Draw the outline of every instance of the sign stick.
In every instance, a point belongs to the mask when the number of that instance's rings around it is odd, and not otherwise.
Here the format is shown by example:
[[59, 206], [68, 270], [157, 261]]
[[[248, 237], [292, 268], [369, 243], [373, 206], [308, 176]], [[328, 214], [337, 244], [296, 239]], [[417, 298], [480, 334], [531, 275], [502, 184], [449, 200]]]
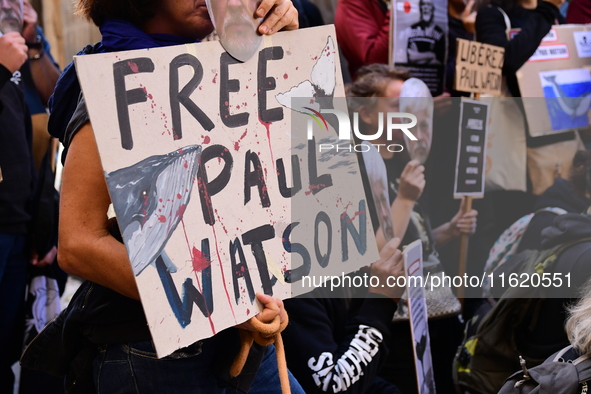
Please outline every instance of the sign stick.
[[[469, 240], [469, 236], [462, 233], [460, 240], [460, 255], [458, 275], [462, 276], [466, 273], [467, 265], [467, 261]], [[472, 196], [464, 196], [465, 202], [464, 209], [463, 213], [468, 213], [472, 208]], [[458, 288], [458, 292], [457, 296], [463, 306], [464, 296], [465, 290], [463, 286]]]

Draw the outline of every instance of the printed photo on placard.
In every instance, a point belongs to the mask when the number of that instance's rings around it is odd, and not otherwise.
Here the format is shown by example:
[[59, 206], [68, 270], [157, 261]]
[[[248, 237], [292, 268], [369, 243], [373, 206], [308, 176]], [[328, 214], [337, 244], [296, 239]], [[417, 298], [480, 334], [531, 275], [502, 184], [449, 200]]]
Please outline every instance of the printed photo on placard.
[[394, 64], [407, 67], [413, 76], [422, 80], [428, 85], [433, 96], [443, 93], [443, 85], [448, 46], [447, 40], [448, 22], [446, 0], [410, 0], [402, 1], [398, 0], [393, 5], [393, 28], [391, 32], [392, 55]]

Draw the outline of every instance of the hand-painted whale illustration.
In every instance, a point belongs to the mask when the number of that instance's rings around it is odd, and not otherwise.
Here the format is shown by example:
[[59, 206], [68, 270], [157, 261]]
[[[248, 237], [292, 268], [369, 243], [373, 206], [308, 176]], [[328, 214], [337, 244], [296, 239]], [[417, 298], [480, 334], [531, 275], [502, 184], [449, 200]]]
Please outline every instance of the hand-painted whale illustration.
[[201, 146], [192, 145], [164, 155], [151, 156], [131, 166], [111, 172], [106, 177], [122, 235], [126, 245], [134, 273], [137, 276], [158, 257], [182, 218], [190, 198], [198, 167]]
[[581, 116], [587, 113], [591, 107], [591, 92], [587, 92], [581, 96], [577, 97], [569, 97], [562, 88], [556, 81], [556, 75], [544, 76], [544, 78], [550, 83], [561, 109], [567, 114], [574, 118]]

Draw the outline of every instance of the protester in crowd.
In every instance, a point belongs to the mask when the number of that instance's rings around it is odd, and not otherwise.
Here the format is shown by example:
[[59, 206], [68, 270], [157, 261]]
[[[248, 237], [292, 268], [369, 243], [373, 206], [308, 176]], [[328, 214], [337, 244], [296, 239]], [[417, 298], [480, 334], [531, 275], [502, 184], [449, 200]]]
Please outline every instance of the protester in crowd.
[[[95, 345], [88, 357], [76, 361], [76, 369], [83, 374], [75, 377], [73, 369], [68, 376], [69, 383], [92, 390], [93, 385], [104, 392], [129, 391], [149, 393], [163, 391], [216, 393], [232, 386], [246, 392], [253, 379], [252, 391], [279, 392], [273, 347], [253, 346], [245, 368], [255, 373], [264, 354], [263, 364], [257, 375], [266, 381], [257, 382], [253, 374], [222, 382], [222, 377], [228, 376], [229, 367], [238, 349], [238, 331], [230, 329], [175, 353], [170, 357], [157, 360], [126, 250], [116, 233], [114, 224], [106, 218], [110, 201], [92, 129], [82, 95], [76, 82], [75, 70], [71, 64], [59, 80], [51, 105], [50, 132], [64, 143], [67, 150], [64, 167], [60, 211], [60, 226], [59, 263], [68, 272], [91, 281], [87, 293], [78, 295], [89, 299], [82, 326], [89, 330], [86, 339]], [[93, 48], [93, 53], [148, 48], [195, 42], [209, 34], [213, 29], [204, 0], [193, 2], [163, 1], [159, 2], [96, 0], [78, 1], [78, 12], [98, 25], [102, 34], [102, 42]], [[297, 13], [289, 0], [263, 0], [255, 11], [264, 20], [257, 30], [262, 33], [298, 28]], [[265, 307], [257, 317], [260, 321], [269, 322], [279, 315], [283, 322], [286, 318], [282, 302], [260, 293], [257, 298]], [[301, 392], [297, 383], [292, 379], [292, 392]], [[132, 361], [124, 367], [117, 362], [123, 359]], [[240, 328], [252, 329], [251, 323], [243, 323]], [[100, 310], [109, 311], [101, 316]]]
[[[506, 79], [509, 91], [513, 97], [521, 97], [515, 74], [520, 67], [533, 55], [544, 37], [550, 30], [553, 25], [566, 22], [558, 9], [565, 0], [492, 0], [488, 6], [480, 8], [476, 20], [476, 39], [481, 42], [505, 48], [505, 52], [503, 68], [503, 75]], [[508, 29], [522, 29], [512, 37], [508, 37]], [[505, 19], [505, 14], [508, 18], [509, 26]]]
[[[430, 119], [417, 119], [423, 128], [417, 133], [416, 128], [410, 129], [419, 140], [414, 142], [412, 148], [396, 153], [383, 149], [379, 151], [386, 165], [390, 201], [394, 226], [394, 235], [402, 238], [402, 245], [407, 245], [418, 239], [423, 240], [423, 256], [426, 266], [436, 266], [438, 261], [436, 248], [463, 234], [471, 234], [475, 232], [477, 211], [462, 213], [463, 205], [451, 220], [432, 230], [424, 205], [423, 190], [425, 186], [424, 165], [420, 163], [427, 160], [430, 144]], [[415, 91], [408, 97], [431, 96], [425, 84], [415, 79], [408, 80], [408, 74], [397, 73], [392, 66], [376, 64], [360, 69], [358, 78], [348, 89], [347, 94], [351, 97], [386, 97], [395, 98], [392, 102], [382, 99], [370, 100], [366, 103], [352, 99], [353, 111], [359, 112], [360, 132], [373, 135], [378, 126], [378, 112], [396, 112], [394, 108], [399, 109], [395, 99], [400, 95], [405, 80], [421, 86], [419, 91]], [[456, 348], [460, 341], [462, 328], [456, 316], [458, 309], [449, 317], [429, 321], [436, 384], [439, 392], [450, 392], [454, 389], [451, 375], [451, 364]], [[394, 383], [405, 393], [416, 392], [416, 388], [411, 335], [408, 321], [392, 323], [392, 332], [390, 348], [397, 350], [390, 355], [381, 375], [385, 379]], [[406, 103], [422, 104], [427, 116], [433, 112], [433, 100], [422, 97], [422, 103], [412, 99]], [[393, 141], [376, 139], [375, 144], [404, 144], [402, 132], [393, 135]], [[384, 245], [386, 240], [378, 227], [376, 234], [379, 245]], [[375, 213], [370, 203], [370, 212], [373, 220]], [[417, 157], [411, 161], [409, 154], [413, 154]], [[373, 228], [377, 227], [376, 220]], [[401, 106], [400, 111], [405, 112]]]
[[586, 24], [591, 23], [591, 5], [588, 1], [584, 0], [570, 0], [566, 16], [566, 22], [570, 24]]
[[586, 176], [588, 170], [591, 166], [591, 155], [589, 151], [578, 151], [573, 158], [573, 165], [569, 179], [557, 177], [553, 185], [546, 190], [542, 195], [537, 198], [533, 208], [534, 216], [529, 223], [520, 241], [516, 252], [520, 252], [524, 250], [538, 250], [542, 248], [542, 230], [552, 225], [557, 213], [543, 209], [551, 207], [556, 207], [569, 213], [584, 213], [591, 202], [586, 195], [587, 186], [588, 182]]
[[308, 0], [294, 0], [293, 3], [298, 11], [299, 23], [299, 27], [302, 28], [321, 26], [325, 24], [321, 13], [317, 6], [312, 2]]
[[[37, 253], [31, 239], [31, 221], [33, 213], [31, 202], [36, 168], [32, 148], [36, 143], [31, 124], [29, 97], [37, 97], [42, 106], [47, 102], [60, 71], [49, 57], [45, 57], [39, 38], [36, 14], [28, 2], [20, 0], [3, 1], [0, 11], [0, 30], [4, 34], [0, 39], [2, 72], [0, 97], [1, 103], [0, 120], [0, 209], [0, 307], [3, 316], [0, 331], [0, 351], [3, 355], [0, 367], [0, 392], [12, 393], [14, 378], [10, 366], [20, 356], [24, 326], [22, 319], [26, 281], [27, 261], [39, 267], [53, 263], [57, 250], [51, 246]], [[45, 130], [46, 148], [49, 136]]]
[[29, 261], [29, 251], [27, 247], [27, 227], [31, 217], [26, 204], [32, 192], [35, 175], [35, 167], [32, 155], [32, 139], [31, 122], [20, 79], [14, 76], [27, 59], [28, 51], [25, 40], [19, 32], [22, 21], [22, 2], [15, 11], [17, 30], [3, 34], [0, 38], [0, 260], [0, 309], [3, 315], [0, 324], [0, 393], [9, 394], [13, 393], [14, 376], [10, 366], [20, 357], [22, 333], [21, 317], [26, 283], [26, 268]]
[[588, 319], [591, 319], [591, 283], [589, 280], [585, 286], [584, 290], [582, 291], [580, 300], [575, 304], [569, 307], [568, 311], [569, 315], [565, 324], [565, 328], [570, 344], [578, 351], [579, 355], [587, 355], [591, 354], [591, 332], [589, 328], [591, 324]]
[[354, 293], [358, 290], [345, 285], [332, 291], [321, 287], [302, 297], [285, 300], [285, 307], [290, 317], [290, 323], [284, 332], [287, 360], [291, 370], [308, 394], [319, 393], [370, 393], [391, 394], [400, 393], [397, 387], [376, 375], [385, 361], [389, 352], [396, 354], [397, 350], [389, 347], [389, 326], [396, 308], [396, 303], [405, 289], [386, 285], [388, 278], [396, 278], [404, 275], [402, 253], [397, 249], [400, 243], [400, 239], [394, 238], [380, 251], [380, 260], [370, 265], [369, 271], [355, 273], [350, 276], [367, 274], [380, 279], [380, 285], [366, 289], [354, 299], [348, 298], [347, 293]]
[[[38, 15], [29, 2], [25, 0], [23, 4], [23, 27], [22, 34], [26, 41], [29, 49], [29, 59], [20, 69], [26, 99], [31, 116], [33, 136], [33, 154], [38, 175], [38, 181], [31, 202], [33, 220], [30, 229], [32, 256], [28, 274], [29, 278], [29, 287], [25, 309], [25, 316], [28, 323], [25, 329], [24, 345], [34, 338], [43, 323], [52, 319], [54, 315], [46, 310], [41, 310], [31, 307], [40, 304], [41, 298], [34, 305], [31, 283], [43, 283], [40, 278], [54, 278], [62, 293], [68, 276], [56, 264], [57, 250], [57, 192], [54, 186], [55, 157], [57, 152], [57, 141], [50, 136], [47, 129], [48, 115], [46, 106], [61, 72], [51, 55], [49, 43], [45, 40], [42, 29], [38, 25]], [[21, 368], [19, 388], [19, 394], [39, 393], [56, 394], [63, 393], [63, 379], [38, 371]], [[59, 296], [55, 302], [59, 304]], [[42, 292], [47, 289], [42, 287]], [[57, 308], [53, 313], [58, 313]]]
[[449, 0], [448, 5], [448, 47], [446, 69], [446, 77], [445, 85], [446, 91], [450, 92], [453, 97], [467, 94], [455, 91], [454, 86], [456, 59], [456, 41], [458, 38], [472, 41], [475, 30], [475, 22], [477, 13], [474, 8], [475, 4], [475, 0], [471, 0], [466, 3], [462, 0]]
[[337, 5], [335, 17], [335, 25], [338, 41], [342, 51], [348, 63], [349, 71], [353, 80], [358, 76], [357, 72], [360, 67], [376, 63], [387, 63], [389, 50], [390, 18], [390, 12], [388, 8], [388, 2], [384, 0], [340, 0]]

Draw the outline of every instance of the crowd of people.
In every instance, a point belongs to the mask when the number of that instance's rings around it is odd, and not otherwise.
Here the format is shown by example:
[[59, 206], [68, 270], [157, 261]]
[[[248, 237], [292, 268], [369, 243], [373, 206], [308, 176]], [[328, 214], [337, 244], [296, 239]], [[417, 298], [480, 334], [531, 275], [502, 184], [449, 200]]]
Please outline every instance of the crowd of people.
[[[412, 335], [404, 288], [376, 286], [353, 298], [347, 289], [315, 289], [309, 296], [282, 301], [264, 294], [256, 294], [263, 311], [254, 318], [158, 360], [125, 246], [115, 220], [107, 217], [111, 202], [91, 124], [73, 64], [65, 65], [61, 76], [29, 0], [2, 0], [0, 7], [0, 287], [0, 394], [13, 392], [15, 381], [12, 367], [34, 335], [24, 330], [34, 294], [49, 306], [50, 291], [63, 292], [66, 273], [84, 280], [69, 307], [50, 324], [51, 341], [29, 347], [21, 369], [20, 393], [258, 393], [418, 393]], [[380, 257], [352, 275], [367, 273], [380, 278], [405, 276], [401, 248], [421, 239], [425, 274], [459, 274], [459, 240], [470, 236], [469, 273], [480, 276], [491, 267], [489, 253], [512, 227], [520, 225], [521, 233], [511, 241], [512, 253], [486, 274], [499, 275], [524, 272], [529, 267], [562, 276], [572, 273], [571, 292], [522, 293], [520, 298], [497, 292], [457, 299], [450, 289], [426, 299], [435, 387], [439, 393], [468, 393], [513, 392], [502, 382], [521, 367], [520, 384], [530, 384], [560, 361], [572, 360], [583, 367], [591, 348], [589, 339], [591, 258], [591, 152], [580, 149], [572, 159], [572, 170], [536, 196], [530, 183], [526, 191], [495, 190], [471, 204], [453, 198], [460, 110], [459, 96], [467, 95], [454, 90], [455, 38], [473, 39], [505, 48], [503, 72], [507, 96], [521, 97], [515, 74], [534, 53], [553, 25], [565, 23], [591, 23], [591, 3], [587, 0], [571, 0], [567, 10], [563, 0], [448, 0], [446, 32], [433, 23], [436, 4], [430, 0], [419, 0], [420, 21], [408, 21], [408, 46], [403, 49], [408, 63], [446, 68], [436, 84], [421, 80], [414, 68], [389, 65], [392, 7], [388, 0], [339, 0], [334, 10], [337, 39], [346, 66], [342, 68], [350, 110], [359, 113], [359, 131], [371, 135], [382, 121], [383, 104], [418, 117], [414, 140], [394, 132], [395, 141], [377, 140], [373, 143], [397, 143], [404, 147], [403, 152], [379, 151], [386, 168], [388, 200], [376, 205], [361, 156], [359, 161]], [[196, 43], [235, 19], [211, 20], [206, 0], [77, 0], [77, 12], [101, 28], [102, 42], [85, 48], [81, 55]], [[216, 6], [239, 15], [247, 9], [259, 35], [322, 25], [327, 22], [313, 0], [212, 0]], [[284, 344], [253, 344], [235, 375], [235, 365], [245, 333], [260, 331], [259, 323], [278, 325]], [[483, 347], [491, 319], [496, 316], [503, 337], [512, 338], [502, 358]], [[530, 137], [524, 115], [520, 116], [530, 145], [540, 146], [580, 138], [577, 131], [542, 137]], [[63, 146], [63, 172], [59, 198], [59, 231], [56, 193], [53, 187], [58, 138]], [[30, 289], [36, 275], [58, 283], [59, 290], [46, 283], [42, 296]], [[564, 382], [577, 393], [586, 389], [586, 381]], [[276, 354], [284, 351], [288, 371]], [[27, 323], [40, 333], [47, 320], [43, 324]], [[386, 226], [379, 216], [391, 216], [391, 226]], [[434, 85], [444, 89], [433, 98]], [[562, 352], [570, 343], [574, 351]]]

